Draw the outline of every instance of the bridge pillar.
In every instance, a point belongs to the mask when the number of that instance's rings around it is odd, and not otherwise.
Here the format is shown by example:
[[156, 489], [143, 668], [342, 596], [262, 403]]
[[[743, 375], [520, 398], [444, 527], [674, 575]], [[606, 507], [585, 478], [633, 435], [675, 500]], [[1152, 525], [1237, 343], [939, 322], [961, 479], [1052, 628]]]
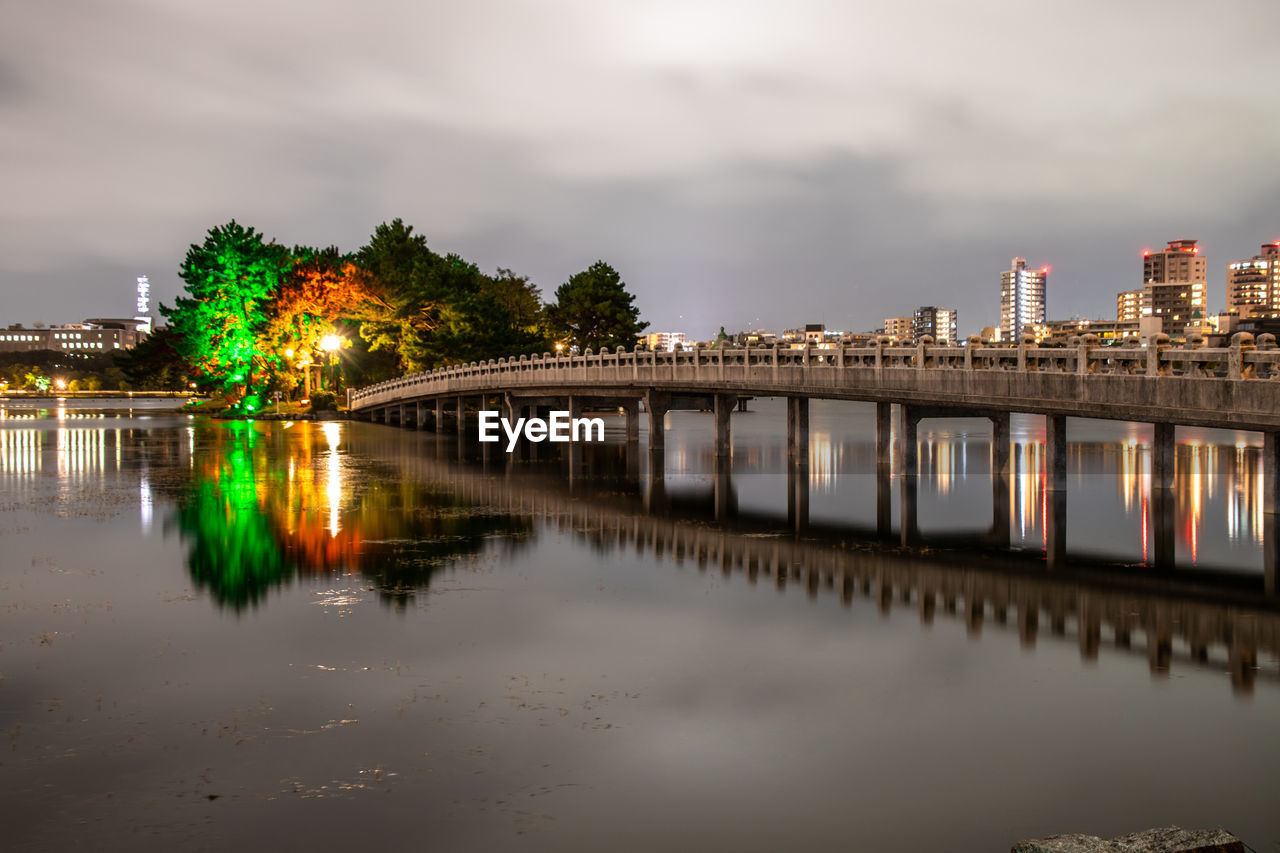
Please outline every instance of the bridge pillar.
[[715, 440], [715, 453], [717, 457], [725, 457], [730, 456], [732, 447], [730, 422], [732, 413], [737, 401], [736, 396], [722, 395], [717, 394], [714, 398]]
[[877, 402], [875, 418], [876, 422], [876, 456], [878, 468], [885, 468], [891, 466], [892, 460], [891, 438], [892, 434], [892, 404], [887, 402]]
[[1045, 525], [1046, 559], [1049, 568], [1056, 569], [1064, 567], [1066, 562], [1066, 521], [1067, 501], [1066, 478], [1066, 417], [1061, 415], [1047, 415], [1046, 420], [1046, 455], [1045, 459], [1047, 492], [1045, 499], [1049, 505], [1046, 509]]
[[1280, 433], [1270, 432], [1264, 432], [1264, 438], [1262, 464], [1264, 512], [1270, 514], [1280, 513], [1280, 445]]
[[462, 396], [456, 397], [456, 423], [459, 436], [465, 436], [467, 432], [466, 399]]
[[899, 480], [900, 498], [900, 541], [903, 546], [912, 545], [919, 537], [917, 508], [918, 506], [918, 474], [913, 470], [904, 470]]
[[808, 529], [809, 521], [809, 475], [808, 458], [806, 453], [802, 462], [800, 457], [791, 459], [787, 467], [788, 475], [788, 526], [797, 533], [802, 533]]
[[646, 407], [649, 414], [649, 451], [654, 452], [663, 452], [665, 448], [665, 422], [670, 403], [669, 394], [653, 391], [647, 391], [645, 399]]
[[446, 428], [445, 421], [445, 403], [444, 398], [439, 397], [434, 400], [434, 407], [433, 427], [435, 432], [444, 432]]
[[809, 398], [797, 397], [787, 397], [787, 406], [788, 455], [802, 457], [807, 461], [808, 457], [809, 437]]
[[882, 464], [877, 464], [876, 479], [877, 537], [887, 538], [892, 533], [891, 479], [892, 470], [887, 460]]
[[419, 400], [415, 402], [415, 428], [419, 430], [424, 429], [427, 418], [427, 407], [425, 401]]
[[911, 405], [901, 404], [899, 408], [899, 427], [898, 431], [900, 464], [903, 476], [914, 476], [918, 474], [918, 443], [917, 432], [920, 416]]
[[639, 400], [631, 400], [624, 403], [625, 419], [625, 429], [626, 441], [629, 447], [638, 443], [639, 439], [639, 427], [640, 423]]
[[736, 515], [737, 507], [737, 498], [732, 482], [730, 461], [722, 456], [717, 456], [714, 465], [714, 513], [716, 521], [722, 522]]
[[1011, 435], [1010, 428], [1010, 415], [1007, 411], [988, 415], [993, 427], [992, 448], [992, 469], [993, 475], [1007, 476], [1010, 470]]
[[1168, 489], [1174, 485], [1175, 465], [1175, 428], [1173, 424], [1165, 423], [1155, 423], [1154, 430], [1152, 452], [1152, 488]]

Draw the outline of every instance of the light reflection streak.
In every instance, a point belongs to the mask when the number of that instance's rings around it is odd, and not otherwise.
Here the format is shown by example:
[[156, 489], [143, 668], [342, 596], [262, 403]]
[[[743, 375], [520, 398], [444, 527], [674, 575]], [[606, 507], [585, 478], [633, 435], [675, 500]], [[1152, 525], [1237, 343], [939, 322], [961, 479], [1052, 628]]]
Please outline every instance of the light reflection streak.
[[321, 428], [328, 442], [326, 495], [329, 509], [329, 522], [327, 529], [331, 536], [337, 536], [341, 526], [340, 515], [342, 492], [341, 463], [338, 450], [341, 433], [339, 424], [332, 422], [325, 422]]

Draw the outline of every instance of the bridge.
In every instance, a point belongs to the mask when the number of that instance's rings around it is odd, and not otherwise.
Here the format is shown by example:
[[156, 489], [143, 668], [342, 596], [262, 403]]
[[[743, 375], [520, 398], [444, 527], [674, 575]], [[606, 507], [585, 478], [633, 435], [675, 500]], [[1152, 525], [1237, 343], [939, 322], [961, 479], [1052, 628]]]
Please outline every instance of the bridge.
[[[1272, 335], [1239, 334], [1229, 347], [1204, 348], [1198, 338], [1175, 348], [1161, 335], [1142, 348], [1102, 347], [1092, 334], [1077, 338], [1067, 347], [1039, 347], [1029, 338], [1014, 347], [986, 347], [974, 336], [962, 347], [935, 347], [927, 337], [918, 346], [892, 346], [886, 338], [869, 347], [733, 347], [656, 352], [637, 349], [497, 359], [407, 376], [349, 392], [348, 405], [354, 417], [390, 424], [469, 433], [476, 411], [498, 409], [509, 419], [556, 408], [577, 417], [591, 410], [624, 411], [628, 445], [638, 444], [641, 403], [649, 416], [648, 447], [654, 454], [664, 451], [665, 414], [674, 409], [713, 410], [718, 457], [731, 453], [731, 414], [747, 398], [767, 396], [787, 399], [787, 448], [798, 464], [807, 460], [809, 400], [816, 399], [867, 401], [876, 404], [876, 447], [885, 478], [895, 457], [910, 492], [918, 470], [917, 424], [932, 417], [984, 417], [993, 423], [992, 459], [996, 506], [1000, 503], [1000, 482], [1010, 471], [1009, 415], [1012, 411], [1046, 416], [1047, 489], [1054, 494], [1053, 513], [1065, 519], [1067, 416], [1153, 423], [1153, 501], [1167, 500], [1175, 468], [1175, 428], [1179, 425], [1250, 430], [1264, 433], [1264, 504], [1267, 514], [1280, 513], [1280, 352]], [[893, 405], [897, 406], [898, 453], [890, 454]], [[1055, 543], [1050, 555], [1061, 559], [1062, 549]], [[904, 512], [915, 506], [904, 497]]]

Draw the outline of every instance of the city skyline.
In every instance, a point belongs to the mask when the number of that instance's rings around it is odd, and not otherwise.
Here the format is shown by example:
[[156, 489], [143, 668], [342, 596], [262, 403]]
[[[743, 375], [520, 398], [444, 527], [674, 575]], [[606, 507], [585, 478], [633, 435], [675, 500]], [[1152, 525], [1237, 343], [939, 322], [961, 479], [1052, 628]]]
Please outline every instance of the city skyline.
[[[426, 235], [434, 249], [531, 276], [549, 300], [559, 284], [600, 257], [619, 270], [651, 326], [708, 338], [717, 330], [813, 323], [861, 331], [922, 304], [957, 308], [963, 336], [1000, 321], [991, 276], [1017, 254], [1053, 267], [1046, 317], [1111, 317], [1117, 293], [1138, 289], [1134, 258], [1175, 238], [1196, 238], [1208, 259], [1209, 314], [1225, 309], [1225, 267], [1280, 237], [1280, 182], [1268, 170], [1278, 119], [1265, 108], [1280, 60], [1267, 52], [1234, 50], [1237, 33], [1280, 25], [1280, 8], [1256, 1], [1207, 10], [1186, 2], [1123, 9], [1087, 3], [1071, 19], [996, 1], [961, 10], [918, 1], [894, 9], [852, 10], [829, 4], [659, 4], [633, 11], [565, 2], [538, 11], [503, 1], [454, 10], [386, 3], [359, 15], [353, 7], [317, 14], [295, 5], [168, 8], [139, 2], [119, 6], [18, 4], [8, 16], [0, 75], [6, 193], [0, 242], [1, 323], [69, 323], [83, 316], [130, 316], [135, 277], [150, 275], [154, 302], [174, 303], [182, 257], [207, 229], [235, 218], [282, 242], [359, 248], [380, 222], [400, 217]], [[1002, 50], [1031, 38], [1037, 63], [1008, 62]], [[1218, 129], [1247, 121], [1250, 132], [1222, 141]]]

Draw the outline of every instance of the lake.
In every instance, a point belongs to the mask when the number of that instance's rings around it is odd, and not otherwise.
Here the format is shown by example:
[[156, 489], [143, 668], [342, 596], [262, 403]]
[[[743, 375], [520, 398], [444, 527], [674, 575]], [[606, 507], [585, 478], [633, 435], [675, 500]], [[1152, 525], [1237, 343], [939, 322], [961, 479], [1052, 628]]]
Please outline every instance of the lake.
[[[808, 459], [788, 461], [782, 400], [755, 400], [733, 419], [733, 457], [717, 461], [710, 413], [669, 414], [665, 459], [626, 447], [621, 418], [607, 417], [605, 444], [487, 449], [456, 436], [356, 422], [225, 422], [193, 417], [154, 400], [130, 409], [0, 405], [0, 790], [6, 850], [346, 848], [649, 851], [656, 849], [1004, 851], [1017, 839], [1078, 831], [1107, 837], [1159, 825], [1224, 826], [1259, 851], [1280, 849], [1274, 782], [1280, 754], [1280, 604], [1274, 589], [1275, 517], [1263, 514], [1259, 434], [1179, 428], [1174, 489], [1151, 489], [1149, 425], [1069, 420], [1065, 526], [1045, 485], [1042, 417], [1013, 416], [1012, 475], [992, 482], [988, 421], [922, 421], [915, 500], [907, 504], [900, 476], [877, 476], [873, 405], [813, 401]], [[1155, 561], [1156, 530], [1169, 531], [1174, 566]], [[1066, 562], [1048, 563], [1050, 536], [1065, 536]], [[917, 527], [903, 542], [901, 515], [909, 505]]]

